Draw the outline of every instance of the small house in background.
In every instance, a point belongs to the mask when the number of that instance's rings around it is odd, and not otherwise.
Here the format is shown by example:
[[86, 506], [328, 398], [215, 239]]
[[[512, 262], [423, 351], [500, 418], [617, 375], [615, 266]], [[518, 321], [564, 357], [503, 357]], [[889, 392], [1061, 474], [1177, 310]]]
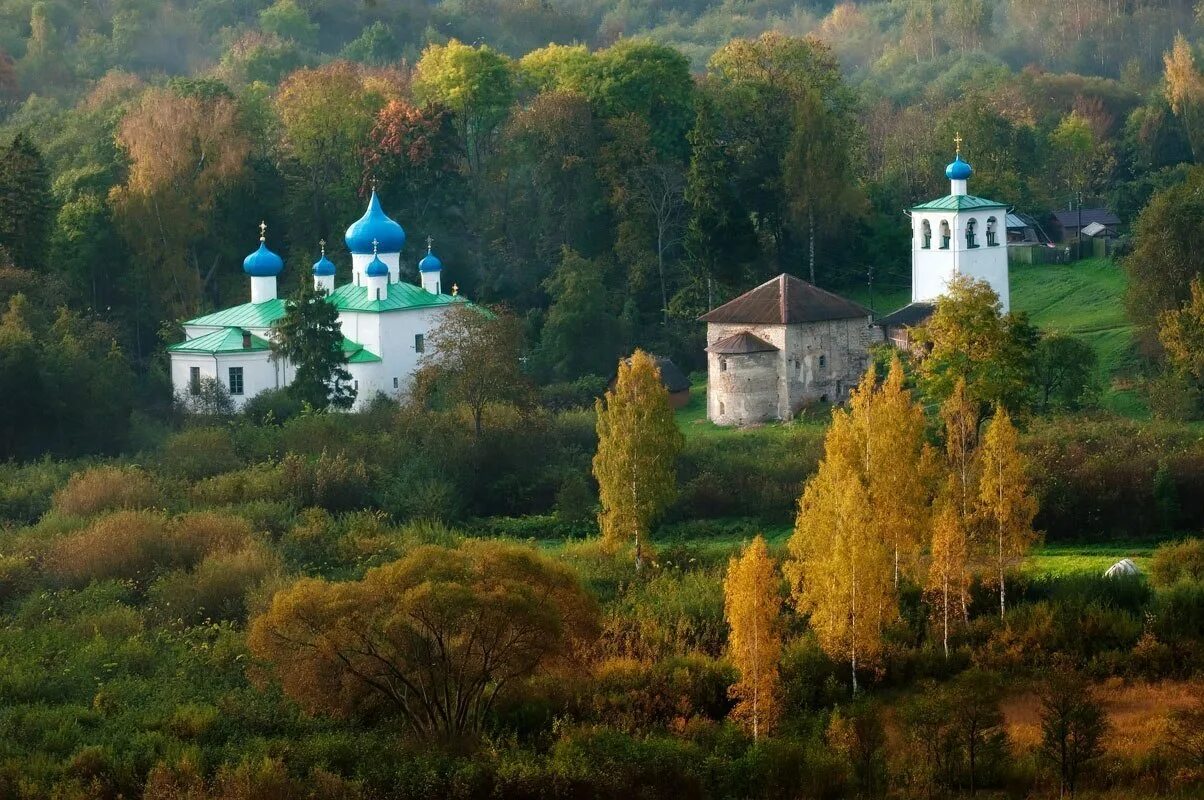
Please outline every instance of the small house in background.
[[[1080, 209], [1061, 210], [1053, 212], [1057, 227], [1060, 231], [1060, 242], [1078, 240], [1080, 231], [1086, 236], [1098, 236], [1102, 234], [1115, 237], [1119, 231], [1120, 220], [1113, 212], [1106, 208], [1085, 208]], [[1092, 229], [1095, 233], [1088, 232], [1088, 228]]]
[[[674, 409], [679, 409], [688, 404], [690, 395], [690, 381], [683, 371], [669, 358], [650, 354], [659, 371], [662, 384], [668, 392], [670, 404]], [[613, 390], [617, 376], [609, 382], [609, 388]], [[624, 362], [630, 364], [630, 359], [626, 358]]]
[[1111, 238], [1115, 236], [1115, 231], [1099, 222], [1093, 222], [1083, 227], [1082, 232], [1084, 236], [1094, 238]]
[[1048, 242], [1049, 238], [1044, 232], [1038, 222], [1031, 216], [1014, 212], [1010, 212], [1006, 214], [1007, 240], [1008, 245], [1024, 245], [1043, 244]]
[[898, 349], [910, 352], [914, 344], [913, 329], [923, 326], [936, 310], [936, 302], [913, 302], [874, 321], [874, 326], [882, 330], [885, 340]]

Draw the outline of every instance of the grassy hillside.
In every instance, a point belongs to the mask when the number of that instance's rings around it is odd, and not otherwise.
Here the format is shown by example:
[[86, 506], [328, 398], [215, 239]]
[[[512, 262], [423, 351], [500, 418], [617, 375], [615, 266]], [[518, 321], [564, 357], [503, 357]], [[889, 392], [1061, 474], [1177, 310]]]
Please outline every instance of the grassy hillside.
[[1134, 328], [1125, 315], [1123, 299], [1128, 277], [1120, 266], [1108, 259], [1090, 259], [1067, 265], [1025, 265], [1011, 267], [1012, 308], [1028, 313], [1032, 322], [1043, 330], [1063, 332], [1083, 339], [1094, 348], [1099, 358], [1101, 382], [1104, 388], [1104, 407], [1129, 416], [1145, 416], [1146, 410], [1134, 391], [1127, 387], [1126, 379], [1132, 375], [1135, 367]]

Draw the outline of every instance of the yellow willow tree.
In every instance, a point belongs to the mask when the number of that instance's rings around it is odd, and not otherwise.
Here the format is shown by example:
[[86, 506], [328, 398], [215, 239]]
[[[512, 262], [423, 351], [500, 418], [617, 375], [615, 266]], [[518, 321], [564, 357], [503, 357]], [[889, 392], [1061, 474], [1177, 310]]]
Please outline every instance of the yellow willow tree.
[[1027, 471], [1027, 462], [1019, 449], [1018, 434], [1006, 410], [999, 406], [985, 433], [981, 449], [981, 478], [979, 484], [980, 511], [989, 535], [989, 551], [997, 568], [1001, 619], [1005, 614], [1005, 572], [1008, 565], [1026, 554], [1037, 538], [1032, 526], [1038, 508], [1036, 499], [1032, 496]]
[[[865, 472], [875, 522], [882, 538], [893, 551], [895, 586], [899, 584], [901, 559], [910, 567], [925, 539], [930, 513], [930, 485], [935, 459], [930, 447], [924, 441], [925, 423], [923, 410], [904, 385], [903, 367], [897, 355], [893, 358], [887, 378], [880, 389], [871, 395], [872, 411], [863, 421], [868, 456]], [[864, 381], [855, 403], [864, 403], [866, 389]]]
[[825, 454], [815, 475], [808, 482], [803, 493], [795, 528], [789, 543], [790, 559], [784, 568], [796, 606], [807, 615], [823, 649], [832, 657], [846, 659], [850, 665], [854, 694], [858, 691], [857, 668], [873, 661], [881, 651], [883, 621], [898, 615], [893, 579], [892, 551], [877, 530], [863, 473], [865, 445], [857, 433], [854, 416], [865, 411], [855, 405], [851, 412], [835, 411], [825, 442]]
[[641, 570], [649, 532], [676, 494], [676, 459], [684, 443], [655, 360], [645, 352], [637, 350], [630, 359], [620, 362], [615, 385], [596, 403], [598, 446], [593, 461], [593, 473], [598, 482], [601, 505], [599, 524], [604, 539], [613, 544], [630, 540], [634, 542], [636, 570]]
[[730, 687], [729, 694], [737, 703], [730, 715], [751, 733], [755, 741], [773, 729], [781, 713], [780, 683], [778, 665], [782, 649], [780, 580], [764, 538], [758, 535], [740, 554], [730, 560], [724, 583], [725, 601], [725, 617], [729, 626], [729, 647], [732, 660], [739, 673], [739, 681]]
[[968, 556], [969, 547], [966, 526], [957, 501], [958, 489], [956, 476], [950, 475], [944, 490], [938, 499], [937, 507], [933, 522], [931, 549], [931, 557], [925, 590], [930, 602], [940, 616], [945, 657], [949, 657], [949, 634], [951, 614], [966, 607], [970, 580]]

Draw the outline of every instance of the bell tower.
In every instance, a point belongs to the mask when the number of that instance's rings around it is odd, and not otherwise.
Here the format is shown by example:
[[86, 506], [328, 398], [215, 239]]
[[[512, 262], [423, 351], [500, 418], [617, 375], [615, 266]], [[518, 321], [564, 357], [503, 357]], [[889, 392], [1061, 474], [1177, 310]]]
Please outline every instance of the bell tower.
[[955, 158], [947, 167], [945, 173], [950, 183], [950, 194], [916, 206], [910, 210], [913, 231], [912, 246], [912, 302], [935, 302], [953, 276], [961, 274], [987, 282], [999, 296], [1003, 313], [1010, 309], [1006, 229], [1007, 206], [1003, 203], [968, 194], [968, 181], [973, 174], [972, 166], [962, 159], [960, 148], [962, 139], [959, 133], [955, 138]]

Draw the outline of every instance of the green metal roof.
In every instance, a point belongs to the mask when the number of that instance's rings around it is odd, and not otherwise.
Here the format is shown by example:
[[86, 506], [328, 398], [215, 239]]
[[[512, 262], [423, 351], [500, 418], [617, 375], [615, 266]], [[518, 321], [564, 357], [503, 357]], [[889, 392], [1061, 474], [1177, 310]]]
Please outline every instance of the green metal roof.
[[387, 298], [380, 300], [369, 299], [367, 287], [348, 284], [339, 287], [331, 294], [329, 300], [341, 311], [372, 312], [376, 313], [448, 305], [455, 303], [465, 302], [462, 298], [444, 294], [433, 294], [416, 285], [396, 282], [389, 284]]
[[168, 346], [167, 350], [171, 352], [216, 354], [240, 352], [262, 352], [270, 349], [269, 342], [250, 333], [250, 347], [244, 347], [244, 329], [237, 327], [227, 327], [198, 337]]
[[285, 300], [280, 297], [259, 303], [247, 303], [218, 311], [187, 321], [184, 325], [224, 327], [228, 326], [262, 328], [270, 327], [272, 323], [285, 315]]
[[371, 363], [383, 361], [380, 357], [365, 349], [364, 346], [344, 336], [342, 344], [342, 350], [346, 354], [348, 363]]
[[969, 195], [948, 195], [913, 207], [913, 210], [936, 210], [959, 211], [990, 208], [1007, 208], [1006, 204], [987, 199]]

